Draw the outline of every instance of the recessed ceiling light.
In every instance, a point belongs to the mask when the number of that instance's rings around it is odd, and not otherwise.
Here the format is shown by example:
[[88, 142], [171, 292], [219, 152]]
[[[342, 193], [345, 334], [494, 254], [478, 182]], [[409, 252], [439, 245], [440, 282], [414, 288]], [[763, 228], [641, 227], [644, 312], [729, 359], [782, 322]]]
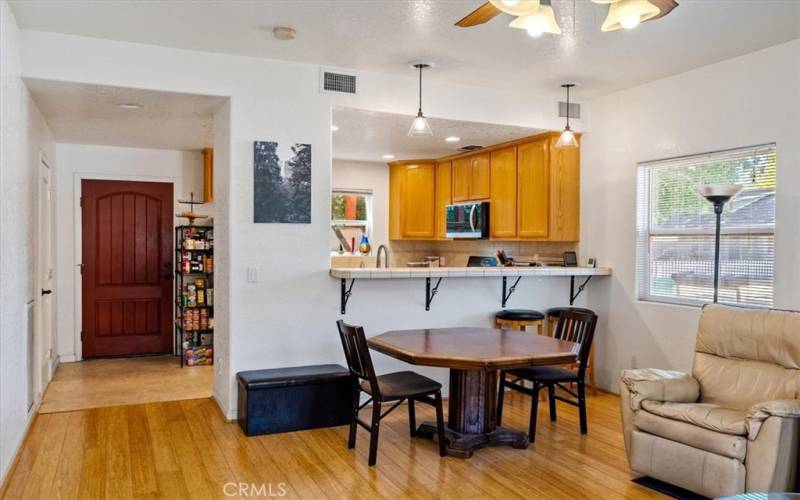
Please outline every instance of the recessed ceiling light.
[[339, 129], [339, 127], [335, 125], [332, 125], [331, 127], [331, 131], [334, 132], [338, 131]]
[[389, 160], [394, 159], [395, 157], [394, 155], [390, 154], [386, 154], [382, 156], [382, 159]]
[[460, 137], [454, 136], [449, 136], [445, 138], [446, 143], [447, 142], [458, 142], [460, 141]]
[[292, 40], [296, 37], [296, 32], [293, 28], [287, 27], [280, 26], [273, 28], [273, 36], [278, 40], [285, 41]]
[[136, 103], [122, 103], [118, 104], [118, 107], [125, 109], [140, 109], [144, 106], [143, 105]]

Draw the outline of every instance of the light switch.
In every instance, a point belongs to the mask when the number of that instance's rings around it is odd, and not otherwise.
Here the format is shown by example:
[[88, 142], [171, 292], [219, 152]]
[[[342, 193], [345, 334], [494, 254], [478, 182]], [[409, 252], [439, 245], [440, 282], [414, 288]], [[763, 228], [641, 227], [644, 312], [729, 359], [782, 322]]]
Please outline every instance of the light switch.
[[250, 283], [257, 283], [258, 281], [258, 272], [257, 268], [253, 267], [248, 267], [247, 270], [247, 282]]

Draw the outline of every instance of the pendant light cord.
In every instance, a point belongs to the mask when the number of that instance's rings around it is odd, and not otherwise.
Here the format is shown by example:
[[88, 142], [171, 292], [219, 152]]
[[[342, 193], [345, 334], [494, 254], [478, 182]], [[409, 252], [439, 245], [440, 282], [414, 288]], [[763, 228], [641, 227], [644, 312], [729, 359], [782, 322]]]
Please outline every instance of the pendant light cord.
[[568, 86], [566, 87], [567, 93], [566, 114], [566, 124], [567, 128], [569, 127], [570, 109], [570, 87]]
[[420, 64], [418, 67], [419, 67], [419, 102], [418, 115], [422, 115], [422, 75], [423, 65]]

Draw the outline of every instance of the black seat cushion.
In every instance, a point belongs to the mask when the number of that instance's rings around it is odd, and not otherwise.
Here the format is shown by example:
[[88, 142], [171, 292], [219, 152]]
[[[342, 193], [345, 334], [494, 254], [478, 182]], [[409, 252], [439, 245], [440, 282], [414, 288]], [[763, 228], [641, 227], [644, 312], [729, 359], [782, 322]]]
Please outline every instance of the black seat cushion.
[[337, 364], [328, 364], [324, 365], [317, 365], [256, 370], [238, 372], [237, 377], [240, 383], [248, 389], [258, 389], [273, 388], [307, 384], [339, 381], [350, 377], [349, 370]]
[[564, 368], [552, 366], [537, 366], [510, 370], [504, 373], [527, 380], [547, 383], [552, 382], [573, 382], [578, 380], [578, 372]]
[[547, 309], [546, 314], [553, 317], [560, 317], [561, 313], [566, 311], [570, 311], [582, 313], [595, 314], [592, 310], [584, 308], [575, 307], [571, 307], [556, 307]]
[[[398, 399], [434, 393], [441, 389], [441, 384], [431, 379], [411, 371], [403, 371], [378, 376], [377, 380], [383, 400]], [[372, 394], [369, 381], [364, 380], [361, 384], [362, 389], [369, 394]]]
[[535, 310], [521, 309], [508, 309], [497, 312], [495, 316], [497, 319], [513, 321], [536, 321], [544, 319], [544, 315], [540, 312]]

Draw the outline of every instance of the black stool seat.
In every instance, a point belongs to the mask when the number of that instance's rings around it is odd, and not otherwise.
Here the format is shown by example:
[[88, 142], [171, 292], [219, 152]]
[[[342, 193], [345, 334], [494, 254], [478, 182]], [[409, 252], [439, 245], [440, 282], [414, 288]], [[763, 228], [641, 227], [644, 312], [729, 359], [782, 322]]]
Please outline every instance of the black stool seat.
[[555, 382], [574, 382], [578, 381], [578, 372], [564, 368], [553, 366], [538, 366], [509, 370], [506, 372], [513, 376], [532, 381], [536, 381], [544, 383]]
[[560, 317], [561, 313], [565, 311], [570, 311], [588, 314], [596, 314], [592, 310], [584, 308], [574, 307], [569, 306], [565, 307], [555, 307], [547, 309], [546, 312], [547, 316]]
[[[402, 371], [393, 373], [377, 376], [377, 380], [381, 395], [384, 401], [394, 400], [435, 393], [441, 389], [441, 384], [431, 379], [411, 371]], [[372, 395], [372, 393], [369, 381], [366, 380], [361, 383], [362, 390]]]
[[539, 321], [544, 319], [544, 315], [540, 311], [524, 309], [506, 309], [498, 312], [495, 314], [496, 319], [511, 321]]

